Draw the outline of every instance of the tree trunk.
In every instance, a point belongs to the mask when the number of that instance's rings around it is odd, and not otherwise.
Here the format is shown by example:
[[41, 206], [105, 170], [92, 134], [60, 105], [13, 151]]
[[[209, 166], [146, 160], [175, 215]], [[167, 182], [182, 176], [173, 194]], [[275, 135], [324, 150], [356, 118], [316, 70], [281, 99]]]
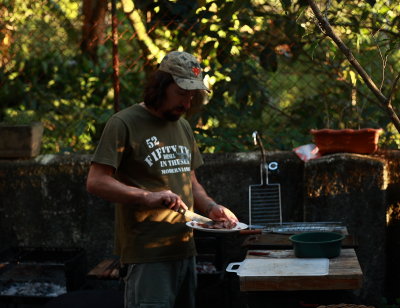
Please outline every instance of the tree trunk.
[[104, 22], [107, 11], [107, 0], [83, 0], [83, 10], [84, 22], [82, 30], [82, 36], [81, 49], [82, 53], [88, 55], [93, 61], [97, 62], [97, 54], [98, 46], [104, 43], [104, 34], [105, 22]]
[[[10, 29], [13, 27], [8, 27], [6, 26], [11, 26], [8, 21], [4, 18], [7, 15], [13, 13], [11, 12], [10, 12], [6, 6], [0, 6], [0, 62], [0, 67], [5, 67], [10, 61], [13, 56], [13, 55], [10, 54], [10, 48], [13, 42], [13, 31]], [[0, 86], [2, 83], [4, 82], [0, 82]]]
[[128, 18], [128, 19], [137, 38], [137, 42], [142, 52], [143, 57], [146, 61], [153, 65], [146, 65], [142, 68], [148, 76], [154, 69], [159, 59], [163, 57], [165, 54], [153, 41], [151, 37], [148, 34], [146, 30], [145, 24], [141, 18], [140, 11], [135, 8], [135, 4], [133, 0], [121, 0], [124, 12]]

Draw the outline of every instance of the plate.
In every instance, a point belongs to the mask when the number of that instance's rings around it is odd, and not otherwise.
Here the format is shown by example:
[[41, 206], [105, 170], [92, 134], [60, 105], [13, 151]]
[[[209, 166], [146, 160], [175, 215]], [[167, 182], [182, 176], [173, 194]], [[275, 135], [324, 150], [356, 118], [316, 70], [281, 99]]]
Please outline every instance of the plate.
[[190, 221], [186, 223], [187, 226], [194, 229], [206, 232], [221, 233], [235, 232], [238, 231], [249, 228], [248, 227], [248, 225], [240, 222], [237, 222], [237, 224], [234, 228], [230, 229], [215, 229], [207, 228], [200, 226], [198, 222], [194, 221]]

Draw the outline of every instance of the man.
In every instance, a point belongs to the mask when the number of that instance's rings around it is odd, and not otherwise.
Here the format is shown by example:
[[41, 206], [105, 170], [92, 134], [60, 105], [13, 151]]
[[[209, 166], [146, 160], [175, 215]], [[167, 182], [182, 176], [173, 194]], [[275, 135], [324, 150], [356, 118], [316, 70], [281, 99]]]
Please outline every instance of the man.
[[128, 270], [125, 280], [125, 308], [142, 307], [187, 308], [194, 307], [194, 293], [196, 284], [195, 263], [195, 250], [192, 230], [186, 226], [184, 217], [176, 211], [181, 208], [193, 210], [195, 208], [211, 219], [231, 223], [237, 222], [237, 218], [230, 210], [212, 200], [197, 179], [194, 170], [203, 163], [191, 129], [187, 121], [181, 117], [190, 108], [192, 99], [197, 91], [208, 90], [203, 81], [200, 65], [193, 56], [185, 52], [173, 51], [165, 57], [145, 88], [144, 95], [144, 102], [129, 107], [113, 115], [107, 123], [93, 158], [87, 181], [87, 188], [89, 192], [116, 203], [116, 252], [121, 258], [121, 262], [128, 265]]

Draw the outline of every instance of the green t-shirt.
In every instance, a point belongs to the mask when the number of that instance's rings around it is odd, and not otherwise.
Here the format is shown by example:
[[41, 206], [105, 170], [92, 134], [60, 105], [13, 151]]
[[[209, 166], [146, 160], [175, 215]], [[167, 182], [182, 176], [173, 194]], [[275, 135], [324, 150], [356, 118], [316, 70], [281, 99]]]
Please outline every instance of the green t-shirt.
[[[113, 115], [109, 120], [106, 125], [92, 161], [98, 163], [113, 166], [116, 170], [115, 177], [120, 181], [128, 185], [152, 191], [170, 190], [179, 195], [189, 208], [193, 210], [193, 197], [190, 176], [190, 172], [200, 166], [203, 162], [188, 121], [182, 118], [177, 121], [166, 121], [154, 116], [140, 105], [134, 105]], [[122, 263], [132, 263], [155, 262], [171, 260], [192, 256], [196, 253], [191, 229], [187, 227], [183, 216], [167, 208], [150, 208], [140, 204], [116, 204], [116, 227], [116, 253], [121, 256]]]

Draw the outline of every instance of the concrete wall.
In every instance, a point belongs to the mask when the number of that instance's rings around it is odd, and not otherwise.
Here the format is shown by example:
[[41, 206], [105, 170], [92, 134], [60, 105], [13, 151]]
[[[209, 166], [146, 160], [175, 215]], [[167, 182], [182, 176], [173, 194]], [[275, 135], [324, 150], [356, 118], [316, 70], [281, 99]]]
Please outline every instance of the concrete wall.
[[306, 187], [304, 202], [305, 220], [310, 221], [341, 221], [345, 223], [349, 232], [356, 238], [359, 245], [356, 251], [364, 274], [363, 288], [358, 292], [360, 297], [376, 303], [384, 292], [386, 263], [386, 208], [386, 200], [388, 181], [386, 163], [383, 159], [358, 155], [348, 155], [336, 154], [309, 162], [304, 172]]
[[[400, 155], [399, 151], [385, 152], [372, 156], [341, 154], [330, 155], [304, 163], [292, 152], [267, 152], [267, 162], [278, 162], [278, 169], [269, 173], [269, 182], [281, 184], [283, 215], [283, 221], [344, 221], [353, 235], [357, 238], [359, 245], [357, 253], [365, 275], [365, 281], [362, 289], [357, 294], [364, 303], [376, 303], [385, 294], [386, 274], [386, 257], [394, 261], [398, 255], [399, 241], [391, 234], [391, 248], [386, 247], [386, 209], [391, 208], [392, 217], [394, 222], [398, 221], [400, 174], [399, 167]], [[89, 268], [93, 266], [106, 257], [112, 255], [113, 239], [113, 205], [87, 193], [85, 189], [85, 181], [90, 162], [90, 155], [43, 155], [31, 160], [0, 160], [0, 249], [12, 246], [82, 247], [87, 251]], [[248, 193], [249, 185], [260, 183], [260, 153], [235, 153], [227, 154], [204, 155], [205, 165], [198, 169], [197, 174], [199, 179], [211, 196], [221, 203], [231, 208], [243, 222], [248, 222]], [[237, 252], [243, 238], [239, 236], [226, 237], [230, 242], [227, 246], [232, 259], [241, 255]], [[396, 267], [388, 277], [398, 281], [400, 272]], [[394, 287], [393, 292], [400, 291]]]

